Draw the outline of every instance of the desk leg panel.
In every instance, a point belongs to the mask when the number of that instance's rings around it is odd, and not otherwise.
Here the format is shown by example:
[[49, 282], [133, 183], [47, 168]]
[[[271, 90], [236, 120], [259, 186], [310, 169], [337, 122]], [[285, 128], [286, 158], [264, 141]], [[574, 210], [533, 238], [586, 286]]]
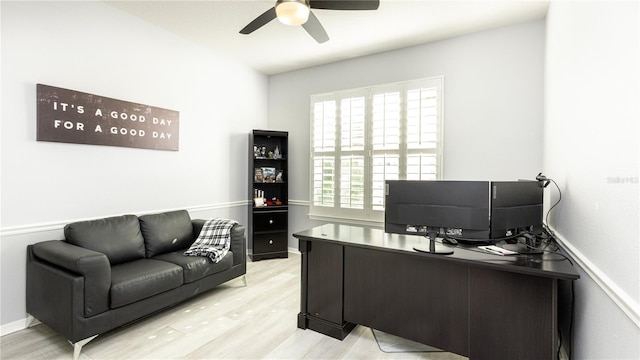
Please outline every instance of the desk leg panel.
[[302, 255], [301, 311], [298, 315], [298, 327], [304, 329], [310, 329], [341, 340], [354, 328], [355, 324], [348, 323], [343, 320], [343, 246], [329, 243], [304, 241], [301, 240], [299, 245]]
[[468, 355], [468, 267], [464, 265], [448, 263], [417, 254], [406, 254], [353, 247], [345, 247], [344, 319], [349, 322], [368, 326], [389, 333], [462, 355]]
[[554, 359], [557, 342], [557, 279], [546, 278], [495, 270], [477, 268], [470, 271], [470, 358], [475, 359], [520, 359], [527, 360]]
[[329, 243], [317, 242], [313, 242], [307, 254], [308, 267], [307, 278], [307, 310], [310, 315], [314, 317], [338, 324], [342, 324], [343, 320], [343, 310], [342, 306], [343, 294], [343, 246]]

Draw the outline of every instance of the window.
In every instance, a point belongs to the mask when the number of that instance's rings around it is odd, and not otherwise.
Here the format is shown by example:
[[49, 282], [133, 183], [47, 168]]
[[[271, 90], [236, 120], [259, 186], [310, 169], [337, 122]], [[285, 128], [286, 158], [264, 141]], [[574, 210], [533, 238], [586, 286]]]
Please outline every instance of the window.
[[350, 221], [381, 222], [384, 217], [384, 183], [386, 179], [433, 180], [441, 178], [443, 78], [439, 77], [311, 96], [311, 183], [310, 216], [315, 217], [341, 218]]

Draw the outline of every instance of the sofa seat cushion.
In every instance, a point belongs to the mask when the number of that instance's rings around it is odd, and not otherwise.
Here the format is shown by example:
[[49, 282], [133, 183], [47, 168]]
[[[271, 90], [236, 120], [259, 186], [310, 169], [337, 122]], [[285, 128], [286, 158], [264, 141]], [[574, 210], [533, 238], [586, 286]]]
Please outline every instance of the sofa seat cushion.
[[102, 253], [106, 255], [111, 265], [115, 265], [133, 260], [144, 258], [145, 254], [144, 240], [141, 233], [138, 217], [134, 215], [123, 215], [114, 217], [71, 223], [64, 227], [65, 238], [70, 243], [88, 249]]
[[140, 226], [145, 245], [146, 253], [146, 257], [149, 258], [161, 254], [179, 250], [190, 246], [193, 242], [195, 238], [193, 231], [193, 226], [189, 214], [186, 210], [179, 210], [156, 214], [144, 215], [139, 217]]
[[120, 264], [112, 267], [111, 272], [110, 308], [114, 309], [137, 301], [178, 287], [183, 284], [183, 279], [182, 268], [175, 264], [163, 261], [151, 259], [142, 259]]
[[184, 283], [189, 283], [219, 272], [230, 269], [233, 264], [233, 253], [229, 252], [217, 263], [213, 263], [207, 257], [195, 256], [186, 256], [182, 254], [188, 249], [182, 249], [184, 250], [159, 255], [153, 258], [154, 259], [165, 261], [178, 265], [183, 269]]

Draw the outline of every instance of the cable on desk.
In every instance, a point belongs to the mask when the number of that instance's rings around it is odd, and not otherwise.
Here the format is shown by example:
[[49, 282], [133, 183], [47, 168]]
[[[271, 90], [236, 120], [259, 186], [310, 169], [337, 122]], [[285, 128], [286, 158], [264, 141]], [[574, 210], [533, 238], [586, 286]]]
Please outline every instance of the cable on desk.
[[551, 232], [548, 228], [544, 228], [546, 237], [548, 238], [543, 241], [550, 245], [553, 245], [554, 249], [555, 250], [545, 250], [545, 251], [550, 253], [559, 255], [569, 262], [572, 266], [574, 266], [573, 262], [570, 257], [569, 257], [561, 252], [561, 249], [556, 240], [554, 235], [552, 231]]
[[459, 237], [447, 235], [446, 237], [458, 241], [466, 242], [467, 243], [494, 243], [502, 241], [510, 240], [519, 236], [521, 236], [528, 232], [522, 232], [520, 233], [500, 238], [488, 238], [484, 239], [468, 238]]
[[[542, 261], [568, 261], [573, 266], [572, 260], [566, 255], [561, 252], [559, 247], [552, 232], [543, 224], [545, 239], [541, 240], [542, 249], [537, 248], [519, 240], [516, 242], [524, 245], [529, 248], [541, 250], [543, 253], [559, 255], [562, 258], [556, 259], [539, 259]], [[491, 239], [469, 239], [449, 236], [449, 238], [460, 240], [467, 243], [471, 247], [459, 246], [456, 248], [485, 254], [489, 254], [486, 252], [473, 247], [474, 245], [468, 243], [480, 243], [489, 242], [494, 243], [519, 237], [527, 234], [535, 236], [536, 235], [529, 231], [525, 231], [514, 235], [501, 238]], [[509, 259], [516, 258], [530, 258], [532, 255], [522, 254], [518, 254], [516, 255], [506, 255]], [[547, 249], [553, 245], [553, 249], [547, 250]], [[498, 259], [491, 259], [490, 261], [495, 261]], [[502, 261], [508, 261], [507, 259]]]

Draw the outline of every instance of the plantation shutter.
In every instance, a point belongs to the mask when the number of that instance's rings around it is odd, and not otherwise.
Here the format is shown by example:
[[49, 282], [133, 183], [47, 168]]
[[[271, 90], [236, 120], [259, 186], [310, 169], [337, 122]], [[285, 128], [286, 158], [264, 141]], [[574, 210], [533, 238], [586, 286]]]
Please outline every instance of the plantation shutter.
[[340, 221], [378, 223], [384, 220], [384, 180], [410, 179], [415, 180], [433, 180], [441, 177], [442, 122], [442, 86], [443, 78], [439, 77], [408, 82], [311, 96], [311, 187], [310, 214], [312, 218], [340, 219]]

